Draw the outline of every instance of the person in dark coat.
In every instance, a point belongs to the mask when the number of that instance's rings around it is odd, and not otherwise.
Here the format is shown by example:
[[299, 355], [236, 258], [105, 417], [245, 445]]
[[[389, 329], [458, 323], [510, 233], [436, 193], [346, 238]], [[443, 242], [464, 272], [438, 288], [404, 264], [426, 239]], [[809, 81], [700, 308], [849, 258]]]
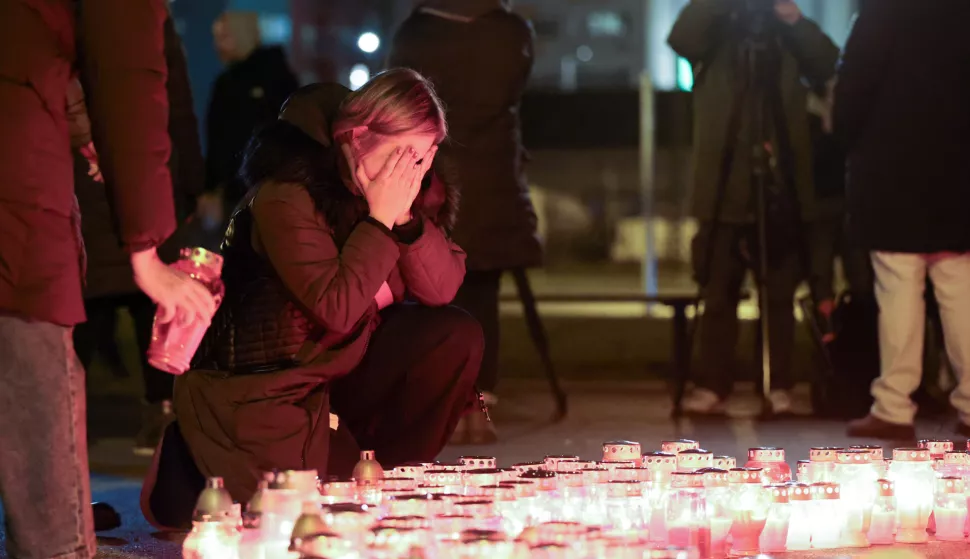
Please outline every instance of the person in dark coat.
[[[74, 342], [79, 359], [87, 371], [97, 351], [112, 359], [114, 367], [125, 367], [117, 356], [115, 337], [117, 312], [125, 307], [132, 317], [139, 354], [144, 388], [143, 424], [135, 437], [135, 454], [152, 456], [166, 424], [174, 418], [171, 408], [173, 375], [151, 367], [147, 358], [156, 306], [135, 284], [130, 263], [112, 223], [108, 194], [100, 173], [96, 150], [90, 136], [90, 128], [80, 83], [76, 82], [69, 92], [71, 110], [71, 134], [75, 163], [75, 189], [82, 215], [82, 235], [89, 254], [84, 292], [87, 320], [74, 329]], [[172, 171], [176, 213], [181, 223], [193, 212], [196, 197], [203, 192], [204, 166], [184, 51], [171, 16], [165, 20], [164, 34], [167, 74], [166, 89], [170, 107], [168, 129], [173, 142], [172, 156], [169, 165]], [[179, 247], [168, 246], [179, 242], [176, 234], [162, 248], [163, 256], [171, 260]]]
[[[388, 66], [414, 68], [432, 82], [445, 105], [451, 129], [449, 140], [442, 145], [441, 157], [455, 168], [462, 191], [462, 211], [453, 236], [468, 254], [468, 273], [454, 303], [479, 319], [487, 342], [478, 385], [492, 402], [498, 378], [500, 280], [504, 271], [539, 266], [543, 252], [537, 233], [537, 218], [530, 197], [524, 168], [528, 157], [522, 144], [519, 108], [534, 62], [534, 34], [529, 23], [510, 9], [510, 0], [424, 0], [399, 29], [393, 40]], [[482, 414], [471, 414], [455, 433], [454, 443], [487, 443], [496, 441], [495, 430]]]
[[[693, 93], [694, 117], [694, 186], [692, 194], [693, 215], [699, 222], [699, 230], [692, 242], [692, 266], [704, 300], [704, 315], [698, 331], [699, 360], [694, 389], [683, 399], [683, 411], [696, 415], [725, 415], [734, 380], [731, 370], [739, 334], [737, 311], [743, 282], [748, 270], [757, 270], [763, 257], [767, 268], [761, 289], [766, 291], [772, 383], [765, 410], [774, 414], [792, 414], [794, 330], [793, 297], [805, 273], [801, 223], [811, 223], [815, 215], [812, 151], [805, 109], [807, 92], [802, 80], [815, 84], [824, 83], [834, 74], [839, 49], [816, 23], [804, 17], [794, 0], [775, 0], [772, 12], [764, 16], [776, 48], [766, 49], [761, 61], [777, 82], [779, 115], [771, 115], [766, 106], [766, 117], [783, 119], [788, 135], [771, 143], [772, 159], [780, 163], [787, 159], [790, 165], [772, 165], [778, 172], [769, 173], [765, 193], [767, 211], [759, 216], [756, 191], [752, 182], [754, 163], [751, 146], [756, 142], [753, 120], [755, 112], [751, 94], [739, 101], [744, 78], [754, 71], [743, 65], [751, 15], [746, 10], [750, 3], [739, 0], [690, 0], [677, 19], [667, 40], [672, 49], [691, 63], [697, 75]], [[719, 179], [728, 135], [736, 134], [730, 173], [719, 197]], [[762, 218], [766, 224], [766, 246], [761, 248], [756, 225]], [[740, 117], [737, 134], [728, 129], [737, 103]]]
[[226, 207], [233, 208], [246, 191], [234, 180], [239, 168], [241, 154], [254, 131], [261, 126], [272, 123], [276, 118], [283, 103], [299, 86], [297, 78], [290, 69], [283, 49], [276, 46], [261, 46], [257, 14], [253, 12], [227, 11], [213, 25], [215, 47], [226, 68], [217, 78], [212, 89], [207, 113], [206, 187], [209, 192], [220, 190]]
[[222, 477], [235, 501], [247, 502], [265, 470], [316, 469], [320, 475], [349, 476], [363, 449], [373, 450], [385, 470], [409, 461], [433, 461], [476, 394], [474, 386], [483, 348], [481, 329], [471, 316], [450, 304], [464, 276], [465, 253], [447, 236], [455, 216], [455, 195], [435, 174], [427, 175], [446, 129], [443, 111], [428, 82], [410, 69], [382, 73], [354, 93], [339, 85], [312, 85], [298, 91], [285, 106], [277, 123], [256, 134], [246, 153], [241, 175], [252, 188], [232, 219], [224, 248], [226, 296], [190, 372], [176, 380], [175, 401], [177, 420], [163, 439], [156, 472], [147, 479], [143, 508], [147, 518], [159, 526], [183, 526], [190, 518], [194, 496], [180, 501], [170, 498], [193, 480], [181, 477], [183, 466], [169, 465], [168, 458], [185, 444], [201, 475]]
[[0, 1], [0, 183], [0, 474], [0, 493], [5, 515], [7, 552], [15, 558], [91, 559], [96, 554], [87, 453], [84, 373], [73, 351], [72, 327], [85, 319], [82, 291], [84, 252], [73, 182], [73, 166], [67, 110], [67, 90], [81, 68], [95, 144], [101, 147], [101, 169], [112, 198], [112, 215], [131, 262], [138, 287], [161, 306], [162, 320], [209, 320], [215, 307], [211, 296], [199, 283], [164, 266], [155, 250], [175, 228], [171, 177], [167, 164], [170, 153], [163, 28], [167, 13], [164, 1], [86, 0], [79, 2]]
[[917, 409], [911, 398], [921, 380], [925, 321], [924, 294], [927, 278], [931, 278], [941, 315], [947, 352], [958, 384], [949, 400], [959, 414], [958, 434], [970, 436], [970, 275], [970, 165], [970, 43], [966, 40], [964, 26], [970, 18], [970, 3], [939, 0], [912, 2], [891, 0], [867, 3], [860, 12], [845, 49], [835, 91], [834, 129], [848, 150], [849, 222], [871, 257], [875, 271], [879, 319], [881, 373], [870, 388], [874, 401], [869, 415], [848, 425], [849, 435], [907, 441], [915, 438], [913, 423]]

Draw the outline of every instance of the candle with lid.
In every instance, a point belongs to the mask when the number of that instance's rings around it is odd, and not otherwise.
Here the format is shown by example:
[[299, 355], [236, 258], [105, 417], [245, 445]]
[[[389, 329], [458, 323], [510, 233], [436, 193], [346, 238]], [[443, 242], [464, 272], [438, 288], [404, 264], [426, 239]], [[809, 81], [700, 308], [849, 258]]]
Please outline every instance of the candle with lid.
[[707, 514], [711, 527], [711, 557], [715, 559], [726, 557], [729, 550], [728, 539], [732, 522], [732, 516], [730, 506], [731, 493], [728, 487], [728, 471], [720, 468], [705, 468], [695, 472], [702, 475], [707, 507]]
[[713, 467], [719, 469], [726, 471], [737, 467], [737, 461], [735, 457], [729, 456], [715, 456], [713, 462]]
[[923, 439], [918, 441], [918, 448], [929, 450], [932, 460], [940, 460], [944, 458], [945, 453], [954, 450], [954, 444], [952, 440], [938, 439]]
[[834, 472], [837, 453], [843, 449], [840, 447], [812, 447], [809, 454], [810, 460], [809, 475], [810, 483], [825, 482], [835, 482], [835, 477]]
[[676, 467], [678, 472], [690, 472], [705, 468], [713, 467], [713, 453], [703, 449], [687, 449], [676, 454]]
[[799, 460], [796, 464], [796, 481], [800, 483], [810, 483], [810, 473], [811, 462], [807, 460]]
[[707, 505], [704, 493], [704, 474], [693, 472], [675, 472], [672, 477], [671, 492], [666, 507], [667, 538], [669, 545], [686, 549], [700, 557], [711, 557], [711, 527], [707, 512]]
[[227, 528], [220, 518], [213, 517], [203, 514], [192, 521], [192, 529], [183, 542], [182, 551], [182, 557], [186, 559], [238, 559], [239, 533]]
[[764, 529], [771, 500], [767, 491], [762, 484], [763, 472], [760, 468], [736, 468], [729, 471], [729, 482], [732, 488], [732, 497], [729, 505], [732, 515], [732, 522], [731, 533], [732, 538], [731, 555], [757, 555], [759, 548], [759, 541], [761, 534]]
[[492, 469], [497, 468], [497, 460], [495, 457], [487, 456], [459, 456], [459, 462], [465, 467], [473, 469]]
[[888, 470], [888, 465], [885, 459], [883, 447], [876, 445], [854, 445], [847, 447], [847, 450], [862, 450], [868, 452], [871, 457], [871, 462], [879, 473], [879, 477], [886, 477]]
[[556, 471], [560, 463], [565, 462], [580, 462], [580, 457], [573, 455], [547, 455], [544, 459], [543, 463], [545, 468], [552, 471]]
[[964, 533], [966, 525], [968, 511], [964, 479], [950, 475], [936, 480], [936, 493], [934, 513], [936, 524], [936, 539], [944, 541], [965, 541]]
[[649, 489], [647, 493], [647, 498], [651, 513], [649, 525], [650, 540], [661, 544], [666, 542], [667, 533], [665, 508], [670, 489], [671, 475], [676, 469], [676, 455], [665, 452], [651, 452], [642, 455], [643, 467], [650, 471], [651, 480]]
[[840, 541], [840, 535], [844, 522], [841, 504], [841, 490], [838, 484], [834, 482], [819, 482], [811, 484], [812, 498], [812, 526], [811, 547], [815, 549], [833, 549], [839, 547]]
[[764, 483], [769, 484], [774, 484], [785, 483], [791, 481], [791, 469], [785, 461], [785, 453], [784, 449], [776, 447], [757, 447], [748, 450], [748, 461], [745, 466], [748, 468], [761, 468]]
[[677, 440], [666, 440], [661, 442], [661, 452], [668, 453], [676, 455], [676, 454], [685, 450], [699, 449], [701, 444], [697, 441], [686, 439], [679, 439]]
[[837, 454], [835, 474], [837, 481], [840, 485], [845, 523], [842, 534], [842, 547], [869, 547], [867, 535], [872, 509], [876, 496], [876, 482], [879, 478], [879, 471], [872, 461], [872, 455], [868, 450], [841, 450]]
[[895, 540], [895, 528], [897, 512], [895, 502], [894, 485], [889, 479], [879, 479], [875, 484], [877, 495], [873, 504], [869, 528], [867, 536], [871, 545], [892, 545]]
[[632, 461], [639, 465], [641, 458], [641, 445], [637, 442], [620, 440], [607, 442], [603, 444], [603, 456], [602, 461], [607, 462]]
[[812, 523], [812, 493], [811, 488], [808, 484], [800, 483], [788, 484], [791, 514], [786, 545], [787, 551], [805, 550], [809, 549], [811, 545]]
[[897, 528], [896, 541], [900, 543], [926, 543], [929, 539], [926, 531], [930, 514], [933, 508], [936, 475], [933, 469], [930, 450], [919, 448], [898, 448], [893, 451], [893, 460], [889, 469], [889, 479], [894, 482], [897, 511]]
[[943, 460], [943, 467], [938, 469], [937, 473], [942, 476], [953, 476], [960, 477], [967, 481], [967, 477], [970, 476], [970, 455], [965, 451], [949, 451], [945, 453]]
[[787, 541], [791, 517], [791, 506], [789, 498], [790, 487], [785, 484], [775, 484], [767, 487], [771, 500], [765, 527], [760, 537], [760, 551], [765, 553], [787, 552]]

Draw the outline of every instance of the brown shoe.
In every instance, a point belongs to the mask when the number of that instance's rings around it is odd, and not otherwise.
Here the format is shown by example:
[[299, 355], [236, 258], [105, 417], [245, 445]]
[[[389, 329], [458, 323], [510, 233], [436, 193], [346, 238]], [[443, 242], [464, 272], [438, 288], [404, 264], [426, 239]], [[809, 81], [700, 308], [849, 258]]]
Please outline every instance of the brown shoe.
[[887, 422], [870, 414], [860, 419], [850, 421], [847, 427], [847, 435], [851, 437], [870, 438], [897, 441], [915, 441], [916, 437], [914, 425], [898, 424]]
[[449, 445], [460, 446], [469, 444], [469, 440], [468, 415], [461, 417], [456, 427], [454, 432], [449, 440]]
[[488, 420], [483, 412], [476, 410], [465, 417], [468, 421], [469, 443], [475, 445], [490, 445], [498, 442], [497, 432], [494, 423]]

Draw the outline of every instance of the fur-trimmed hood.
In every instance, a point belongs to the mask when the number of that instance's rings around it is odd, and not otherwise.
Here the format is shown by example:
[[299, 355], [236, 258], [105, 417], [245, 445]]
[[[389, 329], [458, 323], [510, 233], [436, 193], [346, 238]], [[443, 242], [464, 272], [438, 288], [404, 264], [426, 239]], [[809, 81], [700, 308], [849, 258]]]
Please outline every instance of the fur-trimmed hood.
[[[341, 104], [351, 91], [339, 84], [313, 84], [300, 89], [287, 100], [281, 111], [279, 121], [258, 132], [251, 141], [245, 154], [240, 174], [251, 192], [243, 202], [248, 205], [261, 184], [268, 181], [301, 183], [307, 188], [316, 206], [331, 227], [338, 244], [342, 244], [357, 223], [368, 214], [367, 202], [346, 187], [341, 178], [342, 152], [334, 144], [331, 129]], [[456, 175], [442, 159], [438, 157], [424, 182], [413, 207], [419, 215], [426, 217], [450, 234], [457, 217], [459, 193], [456, 182]]]

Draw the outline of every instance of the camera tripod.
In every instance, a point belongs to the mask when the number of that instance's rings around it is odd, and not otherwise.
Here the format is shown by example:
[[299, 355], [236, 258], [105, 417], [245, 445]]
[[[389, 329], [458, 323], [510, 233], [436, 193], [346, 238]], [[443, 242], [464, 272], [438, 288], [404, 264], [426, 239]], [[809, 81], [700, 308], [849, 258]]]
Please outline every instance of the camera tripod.
[[[793, 153], [782, 103], [780, 84], [781, 49], [772, 25], [770, 11], [748, 14], [748, 20], [737, 41], [736, 85], [722, 153], [713, 211], [707, 236], [701, 268], [697, 272], [700, 293], [698, 301], [703, 300], [710, 278], [717, 236], [721, 229], [724, 203], [739, 146], [750, 151], [751, 191], [754, 195], [755, 246], [751, 252], [754, 263], [753, 270], [758, 287], [759, 325], [762, 396], [766, 404], [771, 390], [771, 326], [769, 316], [768, 266], [769, 244], [769, 202], [767, 193], [774, 183], [787, 191], [787, 199], [792, 205], [789, 217], [796, 230], [794, 236], [803, 269], [807, 269], [807, 253], [801, 228], [801, 214], [798, 195], [795, 186]], [[682, 416], [682, 400], [686, 390], [686, 380], [681, 380], [675, 392], [674, 417]], [[699, 312], [692, 325], [687, 345], [691, 349], [703, 316]], [[747, 128], [743, 127], [745, 115], [749, 118]], [[747, 131], [747, 137], [739, 140], [742, 131]], [[765, 405], [764, 410], [772, 410], [770, 405]]]

